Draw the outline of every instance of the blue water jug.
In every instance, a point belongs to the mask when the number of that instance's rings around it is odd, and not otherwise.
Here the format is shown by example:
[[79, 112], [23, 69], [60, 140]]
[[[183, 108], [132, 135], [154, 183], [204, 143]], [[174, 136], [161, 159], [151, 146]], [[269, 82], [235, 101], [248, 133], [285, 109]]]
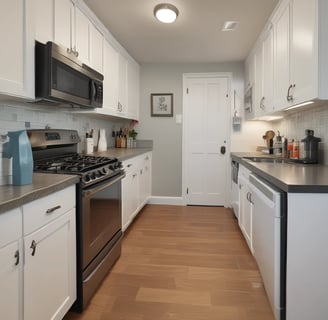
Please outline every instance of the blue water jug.
[[13, 179], [13, 185], [25, 185], [32, 184], [33, 168], [33, 158], [32, 153], [31, 146], [26, 130], [21, 130], [15, 131], [8, 132], [9, 142], [4, 144], [4, 153], [5, 157], [9, 158], [13, 157], [13, 173], [12, 171]]

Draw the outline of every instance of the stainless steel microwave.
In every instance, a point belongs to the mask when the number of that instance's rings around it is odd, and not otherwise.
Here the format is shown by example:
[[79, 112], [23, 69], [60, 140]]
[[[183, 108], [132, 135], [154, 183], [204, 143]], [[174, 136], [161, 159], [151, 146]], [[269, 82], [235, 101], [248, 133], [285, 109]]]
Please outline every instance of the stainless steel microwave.
[[52, 42], [48, 42], [44, 44], [36, 41], [35, 50], [35, 92], [36, 100], [42, 100], [64, 104], [77, 105], [86, 108], [97, 108], [102, 107], [103, 99], [103, 75], [79, 61], [74, 54]]

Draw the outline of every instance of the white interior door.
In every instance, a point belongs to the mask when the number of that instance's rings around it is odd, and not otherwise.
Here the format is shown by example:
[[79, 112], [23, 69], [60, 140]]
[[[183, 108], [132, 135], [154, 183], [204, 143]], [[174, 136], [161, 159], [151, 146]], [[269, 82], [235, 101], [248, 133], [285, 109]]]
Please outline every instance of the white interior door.
[[220, 76], [199, 76], [195, 76], [185, 77], [184, 82], [186, 88], [184, 98], [184, 159], [183, 163], [184, 171], [184, 196], [186, 204], [197, 205], [225, 205], [226, 201], [227, 175], [228, 171], [227, 164], [227, 157], [229, 157], [227, 150], [227, 146], [229, 126], [227, 122], [229, 113], [229, 97], [228, 93], [229, 83], [229, 78]]

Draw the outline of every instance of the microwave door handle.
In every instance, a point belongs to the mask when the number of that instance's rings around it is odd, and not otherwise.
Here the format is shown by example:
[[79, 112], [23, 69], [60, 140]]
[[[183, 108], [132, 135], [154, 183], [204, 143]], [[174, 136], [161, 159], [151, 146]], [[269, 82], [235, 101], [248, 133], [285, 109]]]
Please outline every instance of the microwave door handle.
[[97, 95], [97, 87], [95, 81], [91, 81], [91, 101], [95, 101], [95, 99]]

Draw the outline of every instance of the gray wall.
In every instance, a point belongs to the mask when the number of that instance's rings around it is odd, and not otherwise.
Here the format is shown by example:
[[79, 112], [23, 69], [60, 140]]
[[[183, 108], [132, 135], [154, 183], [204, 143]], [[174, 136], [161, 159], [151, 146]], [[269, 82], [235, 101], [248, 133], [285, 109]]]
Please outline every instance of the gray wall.
[[[152, 195], [157, 196], [180, 197], [182, 186], [182, 125], [175, 122], [175, 114], [182, 114], [183, 92], [182, 94], [183, 77], [183, 73], [229, 72], [233, 75], [232, 89], [235, 89], [241, 101], [243, 100], [244, 82], [243, 77], [244, 67], [242, 62], [231, 62], [233, 63], [211, 64], [144, 64], [141, 66], [140, 91], [140, 125], [136, 128], [139, 133], [138, 138], [143, 139], [152, 139], [154, 143], [153, 156], [153, 181]], [[262, 130], [270, 126], [259, 122], [257, 124], [251, 123], [243, 123], [241, 132], [233, 133], [231, 142], [233, 149], [243, 149], [252, 150], [253, 147], [261, 143]], [[174, 93], [174, 117], [150, 117], [150, 97], [151, 93]], [[238, 110], [241, 114], [243, 110]], [[239, 109], [243, 106], [237, 106]], [[253, 135], [253, 139], [249, 138]]]

